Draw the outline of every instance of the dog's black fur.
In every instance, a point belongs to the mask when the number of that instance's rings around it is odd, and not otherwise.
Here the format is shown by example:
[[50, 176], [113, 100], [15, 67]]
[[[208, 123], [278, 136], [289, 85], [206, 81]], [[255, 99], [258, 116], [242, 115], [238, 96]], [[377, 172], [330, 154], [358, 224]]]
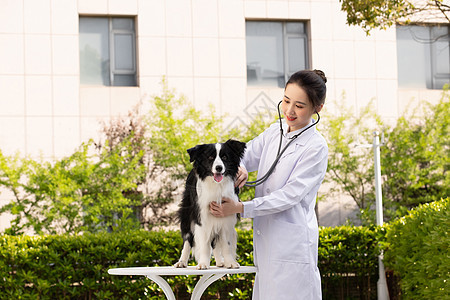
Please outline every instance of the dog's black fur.
[[[187, 177], [184, 194], [178, 212], [178, 217], [184, 246], [180, 260], [175, 267], [186, 267], [191, 248], [195, 249], [195, 257], [198, 263], [197, 269], [208, 269], [212, 248], [218, 266], [239, 267], [235, 260], [235, 231], [236, 215], [223, 218], [216, 218], [209, 213], [209, 204], [214, 201], [220, 203], [223, 196], [237, 200], [238, 189], [234, 188], [234, 181], [238, 172], [240, 161], [244, 154], [246, 147], [245, 143], [233, 140], [220, 144], [201, 144], [187, 150], [193, 163], [193, 168]], [[223, 249], [225, 245], [229, 245], [232, 249]], [[227, 253], [231, 253], [232, 261], [230, 257]], [[216, 257], [219, 255], [224, 257]]]

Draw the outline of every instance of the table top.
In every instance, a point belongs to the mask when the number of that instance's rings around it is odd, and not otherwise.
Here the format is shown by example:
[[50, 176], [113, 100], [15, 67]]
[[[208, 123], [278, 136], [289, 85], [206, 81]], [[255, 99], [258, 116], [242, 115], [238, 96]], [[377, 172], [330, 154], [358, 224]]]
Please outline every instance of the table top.
[[257, 268], [254, 266], [239, 266], [241, 267], [236, 269], [220, 268], [212, 265], [209, 269], [203, 270], [199, 270], [194, 266], [189, 266], [186, 268], [176, 268], [172, 266], [163, 266], [161, 267], [137, 267], [119, 268], [109, 269], [108, 272], [111, 275], [145, 275], [143, 276], [152, 275], [194, 275], [217, 274], [232, 274], [249, 273], [253, 273], [257, 272]]

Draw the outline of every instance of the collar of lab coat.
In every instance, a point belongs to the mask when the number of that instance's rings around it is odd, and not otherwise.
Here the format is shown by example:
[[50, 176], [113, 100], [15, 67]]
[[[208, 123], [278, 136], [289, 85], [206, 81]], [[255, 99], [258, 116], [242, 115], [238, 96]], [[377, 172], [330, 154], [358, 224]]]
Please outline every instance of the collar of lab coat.
[[[312, 126], [312, 127], [303, 132], [300, 136], [296, 138], [296, 139], [293, 143], [297, 145], [301, 145], [301, 146], [305, 145], [310, 138], [315, 132], [316, 130], [316, 126]], [[299, 129], [293, 132], [288, 132], [288, 126], [285, 121], [285, 119], [283, 119], [282, 124], [285, 139], [286, 138], [291, 138], [302, 131], [303, 130], [308, 126], [309, 126], [315, 122], [315, 120], [311, 118], [311, 122], [308, 125], [301, 129]]]

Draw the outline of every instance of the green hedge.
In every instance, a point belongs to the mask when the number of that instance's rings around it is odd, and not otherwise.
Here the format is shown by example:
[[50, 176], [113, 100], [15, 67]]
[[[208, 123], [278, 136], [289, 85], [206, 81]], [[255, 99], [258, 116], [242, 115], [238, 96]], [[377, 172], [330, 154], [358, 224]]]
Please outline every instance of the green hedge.
[[[178, 232], [158, 232], [137, 231], [125, 233], [109, 233], [87, 234], [74, 236], [68, 235], [57, 235], [30, 237], [26, 236], [19, 237], [3, 235], [0, 239], [0, 299], [137, 299], [142, 298], [161, 299], [162, 293], [156, 285], [142, 276], [112, 276], [107, 273], [108, 268], [140, 266], [165, 266], [174, 264], [179, 257], [182, 241]], [[320, 232], [319, 266], [323, 275], [324, 299], [345, 299], [374, 298], [373, 288], [367, 288], [377, 275], [376, 262], [377, 254], [375, 244], [376, 230], [359, 227], [338, 227], [334, 228], [322, 228]], [[207, 291], [208, 299], [249, 299], [251, 294], [254, 274], [240, 274], [225, 277], [211, 285]], [[189, 295], [198, 279], [196, 276], [167, 277], [169, 283], [173, 288], [177, 299], [188, 299]], [[239, 262], [242, 265], [252, 265], [252, 231], [240, 231], [239, 232], [238, 250]]]
[[378, 241], [384, 237], [385, 233], [384, 228], [374, 227], [364, 227], [342, 226], [340, 227], [327, 227], [321, 228], [319, 238], [319, 267], [322, 277], [322, 290], [324, 299], [376, 299], [376, 285], [378, 278], [378, 257], [379, 253]]
[[450, 258], [449, 254], [450, 244], [450, 239], [448, 235], [448, 231], [450, 227], [450, 198], [428, 204], [422, 205], [412, 211], [406, 216], [390, 224], [387, 228], [387, 243], [385, 255], [385, 265], [392, 270], [400, 277], [401, 283], [402, 295], [404, 299], [450, 299], [449, 292], [450, 270], [449, 272]]
[[[0, 299], [161, 299], [162, 294], [157, 285], [142, 276], [112, 276], [107, 273], [108, 268], [140, 266], [165, 266], [174, 264], [179, 257], [182, 241], [178, 231], [163, 232], [132, 231], [131, 232], [104, 233], [77, 235], [19, 236], [0, 235]], [[450, 199], [420, 206], [407, 216], [384, 227], [357, 227], [345, 226], [320, 229], [319, 266], [322, 276], [323, 299], [375, 299], [378, 276], [377, 258], [380, 244], [385, 246], [385, 265], [401, 279], [402, 297], [406, 299], [448, 299], [448, 269], [450, 241], [447, 234], [450, 223]], [[240, 274], [222, 278], [208, 288], [205, 299], [249, 299], [255, 274]], [[168, 282], [172, 286], [177, 299], [189, 299], [189, 295], [198, 280], [198, 276], [168, 276]], [[238, 230], [238, 260], [241, 265], [252, 265], [252, 231]]]
[[[0, 237], [0, 299], [138, 299], [142, 298], [161, 299], [162, 293], [157, 286], [142, 276], [112, 276], [107, 273], [108, 268], [140, 266], [165, 266], [174, 264], [178, 259], [182, 241], [179, 232], [158, 232], [137, 231], [125, 233], [108, 233], [88, 234], [75, 236], [65, 235], [40, 236], [34, 237], [24, 236], [20, 237], [4, 235]], [[178, 299], [184, 299], [193, 288], [198, 278], [194, 276], [167, 277], [169, 284], [174, 287], [174, 292]], [[239, 299], [239, 290], [233, 291], [236, 287], [242, 290], [251, 291], [253, 275], [249, 274], [247, 276], [233, 275], [227, 281], [227, 292], [235, 293], [235, 299]], [[239, 262], [244, 265], [251, 260], [252, 241], [251, 232], [240, 232], [239, 246], [240, 254]], [[220, 286], [224, 286], [225, 282], [211, 286], [208, 291], [212, 295], [217, 294]], [[243, 294], [242, 299], [248, 299]]]

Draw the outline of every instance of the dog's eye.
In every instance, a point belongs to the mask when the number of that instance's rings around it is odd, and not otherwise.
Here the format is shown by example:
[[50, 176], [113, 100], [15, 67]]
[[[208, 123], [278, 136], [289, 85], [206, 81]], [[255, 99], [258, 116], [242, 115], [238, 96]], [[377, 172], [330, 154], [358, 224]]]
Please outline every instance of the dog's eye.
[[223, 159], [221, 160], [227, 160], [227, 156], [225, 155], [224, 154], [221, 158]]
[[213, 156], [209, 156], [208, 159], [208, 160], [212, 160], [211, 161], [215, 159]]

